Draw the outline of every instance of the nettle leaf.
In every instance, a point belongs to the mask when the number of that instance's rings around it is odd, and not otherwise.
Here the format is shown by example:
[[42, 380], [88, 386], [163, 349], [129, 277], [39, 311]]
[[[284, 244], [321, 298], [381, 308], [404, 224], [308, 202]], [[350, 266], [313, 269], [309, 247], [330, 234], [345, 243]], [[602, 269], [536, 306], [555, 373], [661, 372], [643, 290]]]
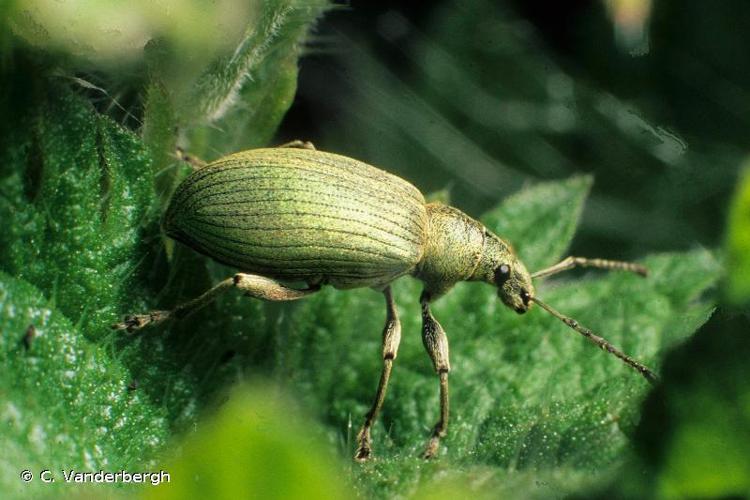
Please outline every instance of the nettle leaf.
[[[503, 306], [490, 286], [474, 283], [460, 284], [432, 308], [450, 337], [451, 366], [451, 423], [441, 462], [425, 465], [417, 458], [438, 416], [438, 381], [422, 345], [417, 282], [407, 279], [394, 284], [403, 326], [402, 341], [381, 419], [372, 435], [379, 460], [355, 471], [361, 489], [371, 495], [405, 494], [457, 467], [467, 472], [464, 477], [482, 476], [491, 484], [531, 482], [531, 477], [541, 478], [549, 488], [541, 488], [540, 497], [552, 490], [572, 492], [603, 477], [621, 464], [630, 447], [630, 437], [639, 418], [638, 407], [650, 387], [643, 378], [614, 357], [603, 352], [538, 307], [521, 317]], [[538, 295], [564, 313], [575, 318], [658, 372], [663, 352], [690, 336], [711, 315], [712, 302], [703, 296], [716, 282], [720, 267], [709, 251], [695, 251], [650, 256], [642, 261], [652, 272], [647, 279], [627, 273], [588, 272], [582, 279], [560, 278], [536, 284]], [[278, 348], [285, 363], [280, 369], [310, 406], [317, 409], [339, 437], [344, 454], [353, 453], [353, 441], [372, 400], [382, 364], [380, 357], [380, 333], [385, 315], [383, 299], [374, 291], [356, 290], [345, 293], [327, 290], [296, 307], [293, 317], [282, 319]], [[538, 266], [556, 261], [570, 242], [591, 179], [579, 177], [560, 182], [540, 184], [513, 196], [482, 220], [512, 241]]]
[[164, 209], [173, 190], [189, 172], [174, 156], [175, 146], [185, 147], [190, 155], [208, 161], [240, 150], [268, 146], [292, 101], [297, 88], [298, 60], [302, 53], [310, 31], [315, 22], [332, 4], [327, 0], [274, 0], [242, 4], [247, 18], [244, 33], [235, 40], [233, 50], [222, 52], [204, 66], [197, 65], [194, 59], [186, 66], [184, 56], [162, 40], [152, 40], [146, 48], [150, 80], [145, 95], [142, 137], [152, 157], [156, 188]]
[[[60, 470], [134, 470], [155, 465], [154, 456], [165, 443], [169, 434], [169, 424], [164, 408], [154, 404], [134, 383], [128, 369], [112, 355], [109, 346], [92, 343], [66, 318], [44, 298], [41, 291], [24, 281], [0, 272], [0, 363], [3, 367], [3, 375], [0, 379], [0, 448], [3, 452], [0, 462], [0, 490], [26, 497], [33, 494], [51, 494], [50, 488], [65, 486]], [[38, 472], [47, 469], [56, 479], [55, 486], [38, 481]], [[31, 483], [23, 483], [18, 476], [23, 469], [30, 469], [36, 475]]]
[[[227, 297], [186, 321], [130, 338], [109, 328], [123, 314], [148, 310], [162, 300], [165, 308], [204, 291], [211, 283], [205, 259], [186, 248], [180, 248], [168, 268], [160, 244], [157, 209], [149, 158], [138, 137], [96, 113], [87, 101], [61, 85], [47, 84], [36, 78], [34, 86], [13, 85], [3, 97], [2, 108], [12, 111], [0, 137], [0, 216], [5, 224], [0, 239], [0, 266], [14, 277], [37, 287], [39, 296], [48, 298], [49, 306], [74, 333], [96, 343], [86, 349], [96, 349], [96, 368], [103, 377], [102, 387], [109, 387], [106, 370], [113, 370], [125, 388], [133, 380], [145, 408], [133, 407], [133, 422], [148, 418], [149, 407], [158, 408], [159, 427], [143, 426], [144, 436], [150, 433], [153, 445], [141, 446], [136, 438], [131, 446], [125, 438], [96, 452], [97, 459], [82, 464], [91, 471], [103, 456], [110, 464], [143, 465], [163, 443], [166, 430], [173, 432], [196, 422], [198, 413], [217, 398], [224, 386], [242, 377], [243, 369], [259, 370], [275, 361], [268, 345], [273, 345], [273, 328], [266, 323], [263, 305], [235, 294]], [[88, 399], [92, 383], [88, 378], [87, 385], [69, 385], [68, 396], [83, 408], [64, 423], [93, 438], [84, 442], [97, 444], [102, 432], [87, 415], [106, 410], [97, 398]], [[65, 400], [50, 401], [30, 390], [23, 401], [42, 417], [48, 407], [64, 406]], [[33, 361], [41, 373], [54, 374], [60, 354], [52, 350], [43, 352]], [[55, 448], [61, 466], [72, 467], [81, 465], [79, 447]], [[111, 422], [102, 420], [101, 427], [113, 432], [118, 417], [131, 414], [113, 406]], [[17, 345], [29, 323], [2, 330]], [[25, 376], [10, 370], [0, 383], [13, 384]], [[0, 320], [10, 322], [19, 306], [9, 305]], [[10, 469], [14, 487], [19, 483], [17, 465]], [[136, 454], [140, 461], [125, 462], [117, 457], [130, 457]], [[29, 452], [19, 443], [17, 458]], [[59, 339], [69, 342], [72, 333]]]
[[[117, 311], [140, 304], [131, 285], [150, 249], [145, 225], [152, 205], [153, 193], [149, 159], [143, 146], [135, 136], [95, 111], [90, 104], [61, 85], [42, 85], [38, 81], [30, 93], [17, 82], [4, 109], [13, 109], [16, 114], [5, 138], [8, 147], [0, 149], [0, 219], [8, 221], [0, 235], [0, 265], [2, 269], [39, 287], [65, 315], [78, 325], [83, 333], [93, 338], [101, 336]], [[16, 107], [12, 101], [20, 97], [34, 103], [27, 108]]]

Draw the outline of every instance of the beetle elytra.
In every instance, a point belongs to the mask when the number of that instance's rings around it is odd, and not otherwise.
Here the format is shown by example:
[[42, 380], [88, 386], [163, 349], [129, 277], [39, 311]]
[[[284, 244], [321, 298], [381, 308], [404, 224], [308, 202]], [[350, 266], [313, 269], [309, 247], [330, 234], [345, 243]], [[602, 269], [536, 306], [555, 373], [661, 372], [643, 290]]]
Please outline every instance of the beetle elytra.
[[[400, 322], [389, 284], [403, 275], [411, 275], [425, 283], [420, 299], [422, 310], [422, 339], [439, 379], [440, 415], [422, 456], [434, 458], [448, 425], [448, 376], [450, 369], [447, 335], [432, 313], [429, 305], [460, 281], [481, 281], [497, 287], [498, 298], [507, 306], [522, 315], [535, 303], [604, 350], [616, 356], [653, 383], [656, 374], [574, 320], [559, 313], [537, 297], [531, 280], [580, 266], [629, 271], [647, 276], [647, 269], [639, 264], [571, 256], [552, 267], [530, 274], [508, 243], [460, 210], [440, 203], [427, 203], [418, 189], [403, 179], [354, 159], [315, 150], [311, 144], [295, 141], [281, 147], [251, 150], [233, 154], [197, 168], [177, 187], [162, 222], [167, 235], [216, 260], [242, 270], [196, 298], [169, 310], [128, 316], [113, 328], [132, 331], [173, 318], [181, 318], [210, 302], [221, 293], [236, 288], [255, 298], [273, 301], [287, 301], [305, 298], [328, 284], [340, 289], [370, 287], [383, 292], [387, 311], [382, 350], [383, 368], [374, 401], [358, 434], [355, 459], [362, 462], [372, 457], [371, 428], [382, 406], [401, 336]], [[294, 288], [289, 283], [306, 283], [303, 288]]]

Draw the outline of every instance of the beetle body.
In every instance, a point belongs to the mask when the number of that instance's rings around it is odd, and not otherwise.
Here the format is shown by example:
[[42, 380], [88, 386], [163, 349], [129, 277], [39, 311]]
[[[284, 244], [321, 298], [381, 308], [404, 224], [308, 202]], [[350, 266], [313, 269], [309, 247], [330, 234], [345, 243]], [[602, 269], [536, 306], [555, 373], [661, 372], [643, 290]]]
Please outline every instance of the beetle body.
[[457, 281], [471, 279], [481, 260], [488, 233], [482, 225], [457, 209], [440, 204], [427, 204], [419, 190], [407, 181], [362, 162], [343, 156], [309, 149], [293, 148], [267, 148], [246, 151], [227, 156], [195, 171], [182, 182], [172, 198], [163, 222], [167, 235], [218, 261], [247, 272], [289, 281], [302, 281], [311, 286], [329, 284], [342, 289], [366, 286], [380, 289], [402, 275], [412, 274], [430, 284], [435, 295], [440, 295]]

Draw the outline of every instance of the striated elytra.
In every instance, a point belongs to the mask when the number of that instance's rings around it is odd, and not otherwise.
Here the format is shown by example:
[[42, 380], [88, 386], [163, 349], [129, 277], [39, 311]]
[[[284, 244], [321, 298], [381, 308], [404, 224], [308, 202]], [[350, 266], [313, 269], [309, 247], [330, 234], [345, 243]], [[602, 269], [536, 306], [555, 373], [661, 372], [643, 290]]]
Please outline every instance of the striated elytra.
[[311, 144], [297, 141], [281, 147], [251, 150], [232, 154], [195, 169], [177, 188], [162, 221], [166, 234], [197, 251], [241, 271], [197, 298], [168, 310], [130, 316], [112, 327], [131, 331], [172, 318], [180, 318], [200, 308], [225, 291], [236, 288], [255, 298], [278, 301], [296, 300], [317, 292], [325, 284], [341, 289], [369, 286], [384, 293], [387, 313], [383, 336], [383, 367], [375, 399], [357, 438], [356, 460], [363, 461], [372, 457], [370, 430], [383, 402], [402, 333], [389, 283], [408, 274], [425, 283], [421, 297], [423, 342], [440, 380], [440, 417], [432, 432], [423, 456], [428, 459], [437, 455], [440, 439], [446, 435], [448, 420], [448, 375], [450, 368], [447, 335], [430, 310], [430, 303], [446, 293], [459, 281], [481, 281], [495, 286], [501, 302], [522, 315], [534, 302], [603, 349], [619, 358], [653, 383], [656, 374], [574, 320], [559, 313], [536, 297], [532, 280], [579, 266], [630, 271], [646, 276], [648, 270], [637, 264], [609, 260], [569, 257], [553, 266], [530, 275], [509, 244], [462, 211], [439, 203], [427, 203], [419, 190], [407, 181], [365, 163], [344, 156], [318, 151]]
[[286, 280], [320, 284], [325, 283], [341, 288], [386, 284], [413, 269], [423, 255], [427, 218], [424, 198], [414, 186], [397, 177], [358, 161], [341, 156], [301, 148], [270, 148], [247, 151], [228, 156], [194, 172], [177, 189], [166, 212], [163, 225], [167, 235], [221, 262], [246, 271]]

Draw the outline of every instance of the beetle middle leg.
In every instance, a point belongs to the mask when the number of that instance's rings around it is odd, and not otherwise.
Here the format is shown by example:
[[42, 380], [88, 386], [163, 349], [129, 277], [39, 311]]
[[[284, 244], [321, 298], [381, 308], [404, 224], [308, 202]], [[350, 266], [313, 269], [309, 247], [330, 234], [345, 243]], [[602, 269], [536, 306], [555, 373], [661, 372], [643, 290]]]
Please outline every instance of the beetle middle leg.
[[247, 296], [270, 301], [288, 301], [300, 299], [320, 290], [320, 285], [313, 285], [306, 289], [296, 289], [288, 287], [275, 280], [262, 276], [242, 273], [238, 273], [231, 277], [224, 280], [198, 297], [177, 306], [170, 311], [158, 310], [143, 314], [125, 316], [123, 322], [112, 325], [112, 329], [125, 330], [129, 333], [149, 325], [158, 324], [169, 319], [177, 319], [182, 318], [194, 312], [208, 304], [227, 291], [236, 288], [245, 292]]
[[422, 307], [423, 326], [422, 337], [424, 345], [432, 361], [440, 382], [440, 417], [434, 428], [422, 457], [426, 459], [434, 458], [438, 451], [440, 439], [446, 435], [449, 415], [448, 374], [450, 370], [448, 340], [444, 330], [437, 320], [432, 315], [429, 305], [431, 297], [426, 290], [419, 299]]
[[354, 456], [355, 460], [362, 462], [371, 458], [371, 428], [384, 401], [393, 363], [396, 357], [401, 337], [401, 327], [390, 286], [383, 291], [385, 297], [387, 310], [386, 320], [383, 332], [383, 345], [382, 349], [383, 367], [375, 399], [371, 408], [365, 416], [365, 421], [357, 436], [358, 446]]

